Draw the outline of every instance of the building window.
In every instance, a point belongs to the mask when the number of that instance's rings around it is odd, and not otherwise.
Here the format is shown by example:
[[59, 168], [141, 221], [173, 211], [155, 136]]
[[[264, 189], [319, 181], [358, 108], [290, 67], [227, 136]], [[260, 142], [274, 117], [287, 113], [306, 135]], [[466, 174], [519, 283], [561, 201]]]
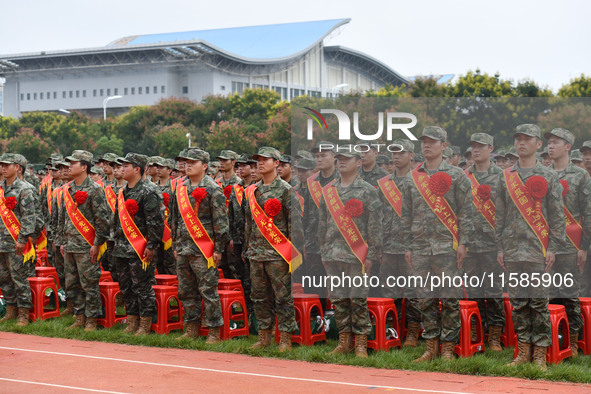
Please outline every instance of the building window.
[[104, 94], [104, 89], [100, 89], [100, 96], [102, 97]]
[[126, 88], [128, 87], [124, 88], [124, 95], [128, 95], [128, 88]]
[[150, 88], [149, 90], [149, 86], [146, 86], [146, 94], [149, 94]]
[[80, 92], [78, 89], [76, 92], [76, 98], [79, 98], [80, 96]]
[[51, 94], [50, 93], [52, 92], [47, 92], [46, 97], [48, 98], [46, 99], [51, 99]]
[[163, 85], [161, 85], [161, 94], [164, 94], [165, 92], [165, 86]]
[[111, 88], [107, 89], [107, 96], [111, 96], [111, 89], [109, 89]]
[[86, 90], [83, 90], [82, 93], [82, 95], [85, 99], [86, 95]]
[[24, 101], [24, 95], [22, 92], [20, 95], [20, 100], [23, 101]]
[[33, 95], [33, 99], [36, 100], [37, 98], [37, 93], [34, 93]]
[[44, 96], [44, 94], [42, 91], [40, 94], [40, 100], [43, 100]]
[[225, 91], [225, 86], [223, 85], [221, 85], [220, 88], [221, 91]]
[[69, 91], [69, 98], [73, 98], [73, 91]]
[[158, 90], [157, 91], [157, 86], [153, 86], [153, 94], [157, 94]]
[[132, 87], [131, 90], [131, 95], [135, 95], [135, 87]]
[[182, 93], [184, 94], [188, 94], [188, 86], [183, 86], [182, 89]]
[[142, 87], [138, 87], [138, 94], [142, 94]]
[[53, 93], [53, 99], [57, 99], [57, 93], [55, 90]]
[[118, 88], [114, 88], [114, 95], [118, 95]]
[[93, 89], [93, 97], [96, 97], [97, 95], [97, 89]]
[[30, 93], [27, 93], [27, 100], [30, 100]]

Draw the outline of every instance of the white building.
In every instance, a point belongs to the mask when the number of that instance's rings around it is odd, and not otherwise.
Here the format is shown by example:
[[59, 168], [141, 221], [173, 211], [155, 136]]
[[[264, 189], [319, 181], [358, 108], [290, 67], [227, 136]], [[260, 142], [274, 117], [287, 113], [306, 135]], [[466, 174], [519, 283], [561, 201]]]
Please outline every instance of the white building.
[[276, 90], [286, 100], [302, 95], [329, 97], [336, 93], [377, 89], [387, 84], [398, 85], [409, 82], [385, 64], [358, 51], [338, 46], [324, 46], [324, 39], [337, 29], [348, 23], [350, 19], [306, 22], [125, 37], [100, 48], [7, 55], [0, 55], [0, 77], [6, 78], [2, 107], [4, 114], [19, 117], [23, 112], [36, 111], [76, 110], [96, 116], [102, 114], [104, 100], [111, 96], [123, 96], [108, 102], [109, 114], [120, 114], [137, 105], [152, 105], [166, 97], [182, 97], [198, 101], [209, 95], [227, 95], [250, 87]]

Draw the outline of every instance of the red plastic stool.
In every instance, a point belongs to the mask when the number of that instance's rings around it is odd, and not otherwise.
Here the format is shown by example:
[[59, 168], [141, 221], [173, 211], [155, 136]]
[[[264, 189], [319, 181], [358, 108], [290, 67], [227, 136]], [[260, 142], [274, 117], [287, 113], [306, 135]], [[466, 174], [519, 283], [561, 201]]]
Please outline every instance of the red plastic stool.
[[584, 355], [588, 355], [591, 354], [591, 298], [580, 298], [580, 306], [584, 324], [582, 328], [583, 338], [578, 341], [578, 347], [582, 350]]
[[159, 285], [170, 286], [174, 286], [178, 287], [178, 277], [175, 275], [160, 274], [155, 276], [156, 281], [158, 286]]
[[[295, 334], [292, 334], [292, 342], [302, 345], [310, 346], [317, 342], [326, 341], [326, 335], [324, 329], [319, 333], [312, 333], [310, 317], [320, 316], [324, 322], [322, 306], [318, 295], [314, 294], [305, 294], [293, 294], [296, 322], [298, 322], [300, 331], [299, 335]], [[278, 325], [276, 322], [275, 341], [278, 344], [280, 340], [280, 334], [278, 329]]]
[[48, 253], [47, 249], [37, 250], [36, 253], [37, 257], [36, 264], [37, 267], [51, 267], [48, 257]]
[[223, 279], [224, 277], [223, 270], [219, 268], [218, 270], [219, 278], [219, 279]]
[[101, 275], [99, 279], [99, 283], [102, 282], [113, 282], [113, 280], [110, 271], [101, 270]]
[[507, 293], [503, 293], [505, 320], [504, 332], [502, 333], [500, 338], [502, 343], [504, 347], [515, 347], [516, 343], [516, 336], [512, 320], [512, 312], [513, 308], [511, 305], [509, 297]]
[[[181, 303], [178, 297], [178, 287], [174, 286], [154, 285], [153, 288], [155, 293], [157, 310], [157, 322], [151, 325], [151, 329], [157, 333], [163, 334], [167, 334], [172, 330], [183, 330], [183, 316]], [[178, 307], [171, 307], [170, 302], [173, 299], [177, 301]], [[178, 320], [171, 320], [173, 316], [178, 316]]]
[[326, 310], [334, 310], [334, 306], [332, 304], [329, 298], [326, 298]]
[[[35, 320], [52, 318], [60, 316], [59, 303], [59, 298], [56, 284], [53, 278], [49, 277], [31, 277], [33, 278], [28, 278], [32, 292], [33, 308], [29, 314], [29, 319], [35, 321]], [[55, 307], [52, 309], [45, 309], [45, 298], [46, 300], [45, 291], [50, 288], [53, 292], [53, 298]]]
[[[224, 340], [239, 336], [248, 336], [249, 332], [248, 319], [245, 298], [243, 292], [232, 290], [218, 290], [219, 294], [224, 324], [221, 328], [220, 335], [221, 339]], [[203, 327], [199, 329], [199, 335], [204, 336], [208, 335], [210, 329]], [[231, 327], [230, 319], [234, 322], [243, 321], [243, 327]], [[203, 301], [201, 319], [203, 320]], [[240, 310], [237, 310], [236, 305], [240, 306]]]
[[[401, 347], [401, 342], [399, 334], [399, 328], [398, 317], [394, 300], [390, 298], [367, 298], [367, 304], [369, 311], [370, 317], [375, 323], [375, 340], [367, 340], [367, 347], [376, 350], [376, 351], [387, 350], [393, 347]], [[386, 326], [389, 316], [391, 316], [393, 333], [391, 333], [392, 337], [388, 340]]]
[[[459, 338], [460, 344], [455, 346], [454, 352], [461, 357], [470, 357], [477, 352], [484, 352], [485, 348], [484, 343], [484, 337], [482, 327], [482, 323], [477, 301], [466, 301], [460, 300], [461, 326]], [[471, 341], [471, 336], [472, 318], [474, 317], [476, 321], [476, 341]]]
[[61, 288], [56, 268], [53, 267], [37, 266], [36, 265], [35, 270], [36, 277], [48, 277], [53, 278], [58, 289]]
[[[565, 359], [572, 356], [572, 351], [570, 347], [570, 335], [567, 315], [566, 314], [565, 307], [561, 305], [550, 304], [548, 308], [550, 313], [550, 319], [552, 331], [552, 345], [547, 348], [547, 363], [557, 364], [562, 362]], [[558, 336], [560, 326], [562, 329], [562, 346], [560, 345]]]
[[218, 290], [231, 291], [238, 291], [243, 292], [242, 282], [238, 279], [228, 279], [220, 278], [218, 281]]
[[292, 286], [292, 295], [297, 294], [304, 294], [303, 285], [300, 283], [293, 283]]
[[117, 294], [121, 293], [118, 282], [102, 281], [99, 284], [100, 295], [102, 304], [105, 310], [105, 314], [104, 318], [97, 318], [97, 325], [100, 325], [106, 328], [112, 327], [115, 323], [122, 323], [126, 318], [126, 314], [118, 315], [116, 309], [116, 298]]

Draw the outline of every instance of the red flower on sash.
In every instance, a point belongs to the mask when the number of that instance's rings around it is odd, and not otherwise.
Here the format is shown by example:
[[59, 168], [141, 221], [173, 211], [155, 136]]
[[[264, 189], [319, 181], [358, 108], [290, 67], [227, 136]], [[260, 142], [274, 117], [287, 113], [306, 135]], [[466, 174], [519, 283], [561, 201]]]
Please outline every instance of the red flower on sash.
[[169, 201], [169, 193], [165, 192], [163, 194], [163, 202], [166, 207], [168, 207]]
[[139, 210], [138, 202], [132, 199], [129, 199], [125, 201], [126, 209], [133, 220], [135, 216], [135, 215]]
[[347, 215], [353, 218], [355, 218], [360, 217], [363, 213], [363, 203], [359, 200], [354, 198], [349, 200], [345, 203], [345, 205], [344, 210]]
[[12, 211], [16, 207], [17, 203], [17, 201], [15, 197], [13, 196], [9, 197], [6, 197], [5, 199], [5, 203], [6, 207]]
[[487, 201], [491, 199], [491, 187], [488, 185], [482, 184], [478, 186], [477, 191], [477, 196], [480, 200], [480, 204], [478, 208], [478, 210], [480, 213], [484, 205]]
[[232, 191], [232, 185], [227, 185], [223, 190], [223, 194], [225, 195], [226, 199], [229, 199]]
[[548, 190], [548, 184], [545, 178], [541, 176], [532, 176], [525, 182], [526, 191], [529, 196], [534, 199], [536, 208], [536, 212], [539, 214], [541, 211], [541, 199], [547, 194]]
[[78, 190], [74, 194], [74, 199], [78, 207], [79, 206], [83, 204], [84, 204], [88, 196], [87, 192]]
[[436, 197], [436, 206], [439, 207], [441, 199], [450, 189], [452, 182], [452, 178], [448, 173], [442, 172], [438, 172], [429, 178], [428, 185], [430, 190]]
[[267, 200], [264, 205], [264, 210], [267, 215], [270, 219], [268, 224], [268, 228], [272, 226], [274, 217], [278, 215], [281, 212], [282, 206], [281, 202], [277, 199], [276, 198], [272, 198], [268, 200]]
[[206, 198], [207, 194], [207, 192], [205, 188], [200, 187], [193, 190], [192, 194], [191, 194], [195, 201], [194, 210], [196, 212], [198, 212], [198, 208], [201, 201]]
[[563, 190], [562, 195], [563, 199], [565, 198], [569, 190], [569, 185], [567, 180], [560, 180], [561, 186], [562, 184]]

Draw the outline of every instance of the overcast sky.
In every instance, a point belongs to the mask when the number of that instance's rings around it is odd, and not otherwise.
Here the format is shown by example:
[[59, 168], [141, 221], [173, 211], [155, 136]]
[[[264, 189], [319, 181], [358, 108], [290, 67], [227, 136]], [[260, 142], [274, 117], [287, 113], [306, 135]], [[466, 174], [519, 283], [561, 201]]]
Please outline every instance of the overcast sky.
[[477, 68], [492, 74], [498, 71], [501, 77], [515, 81], [530, 79], [554, 90], [581, 74], [591, 75], [591, 2], [570, 0], [553, 1], [541, 0], [448, 1], [444, 0], [371, 1], [367, 0], [301, 0], [288, 2], [264, 0], [222, 0], [214, 1], [176, 0], [109, 0], [95, 1], [73, 0], [0, 0], [0, 55], [41, 51], [99, 47], [123, 36], [328, 19], [347, 18], [353, 19], [325, 42], [329, 45], [342, 45], [361, 51], [382, 61], [404, 76], [436, 74], [462, 74]]

